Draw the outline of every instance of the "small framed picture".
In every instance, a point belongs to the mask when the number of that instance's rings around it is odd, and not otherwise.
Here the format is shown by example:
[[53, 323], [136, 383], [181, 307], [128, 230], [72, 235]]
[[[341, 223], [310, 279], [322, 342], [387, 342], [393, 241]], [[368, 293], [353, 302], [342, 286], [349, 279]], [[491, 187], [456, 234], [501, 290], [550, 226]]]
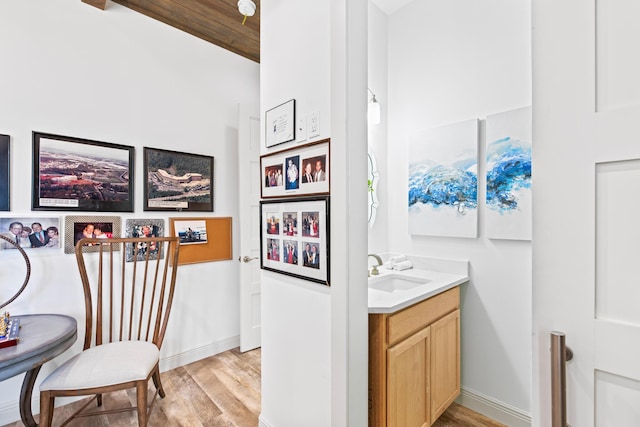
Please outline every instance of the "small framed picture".
[[330, 166], [330, 157], [329, 153], [330, 139], [324, 140], [261, 156], [260, 160], [261, 166], [261, 198], [277, 198], [307, 195], [329, 194], [330, 190], [329, 174]]
[[193, 211], [214, 212], [214, 157], [209, 156], [143, 147], [144, 159], [144, 211]]
[[267, 270], [311, 281], [329, 286], [330, 259], [329, 252], [329, 196], [318, 197], [298, 198], [294, 200], [273, 200], [261, 201], [260, 205], [261, 217], [261, 268]]
[[134, 147], [71, 137], [33, 132], [33, 177], [32, 210], [50, 210], [116, 212], [133, 212], [133, 195]]
[[265, 112], [265, 143], [267, 148], [279, 144], [295, 140], [295, 98]]
[[[116, 216], [67, 216], [65, 219], [65, 253], [70, 254], [74, 253], [76, 243], [83, 238], [97, 238], [108, 239], [121, 236], [121, 218]], [[94, 252], [99, 250], [98, 245], [95, 245]]]
[[[164, 219], [127, 219], [125, 227], [125, 236], [134, 238], [141, 237], [164, 237]], [[152, 243], [138, 242], [137, 252], [133, 244], [127, 244], [126, 253], [126, 262], [132, 262], [136, 256], [138, 261], [145, 260], [148, 254], [149, 259], [155, 260], [164, 255], [159, 252], [159, 245]]]
[[24, 249], [57, 249], [61, 248], [62, 237], [61, 232], [60, 217], [37, 217], [14, 217], [0, 218], [0, 234], [14, 242], [14, 245], [4, 240], [0, 241], [0, 249], [14, 249], [16, 245]]
[[10, 211], [10, 136], [0, 134], [0, 211]]

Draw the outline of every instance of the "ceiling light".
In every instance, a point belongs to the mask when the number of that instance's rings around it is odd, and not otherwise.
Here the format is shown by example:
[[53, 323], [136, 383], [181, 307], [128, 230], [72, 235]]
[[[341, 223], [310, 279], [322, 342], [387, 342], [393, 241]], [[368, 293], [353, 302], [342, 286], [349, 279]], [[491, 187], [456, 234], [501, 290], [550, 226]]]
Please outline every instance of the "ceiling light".
[[256, 4], [251, 0], [239, 0], [237, 4], [239, 12], [243, 15], [244, 15], [244, 18], [242, 24], [243, 26], [245, 22], [247, 17], [248, 16], [252, 16], [255, 14], [256, 8]]

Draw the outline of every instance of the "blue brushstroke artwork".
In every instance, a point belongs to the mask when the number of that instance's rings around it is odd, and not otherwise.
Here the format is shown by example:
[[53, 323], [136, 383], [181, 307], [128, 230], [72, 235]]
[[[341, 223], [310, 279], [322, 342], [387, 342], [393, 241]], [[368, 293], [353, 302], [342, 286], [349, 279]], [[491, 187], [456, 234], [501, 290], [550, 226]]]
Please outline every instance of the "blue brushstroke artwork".
[[[477, 208], [477, 174], [471, 168], [461, 164], [450, 167], [430, 162], [410, 164], [409, 171], [409, 186], [408, 201], [409, 207], [417, 203], [422, 203], [437, 208], [445, 206], [454, 207], [461, 214], [466, 214], [467, 210]], [[473, 165], [475, 169], [475, 160]]]
[[409, 233], [415, 235], [443, 236], [454, 237], [477, 237], [478, 179], [477, 173], [478, 159], [478, 120], [474, 119], [434, 128], [419, 132], [409, 138], [408, 184], [408, 197]]
[[530, 240], [532, 230], [532, 152], [531, 107], [525, 107], [487, 116], [486, 133], [486, 227], [487, 237], [495, 239]]
[[506, 137], [488, 144], [487, 157], [487, 188], [486, 203], [488, 208], [502, 214], [514, 211], [519, 209], [519, 196], [522, 189], [531, 189], [531, 147], [519, 140]]

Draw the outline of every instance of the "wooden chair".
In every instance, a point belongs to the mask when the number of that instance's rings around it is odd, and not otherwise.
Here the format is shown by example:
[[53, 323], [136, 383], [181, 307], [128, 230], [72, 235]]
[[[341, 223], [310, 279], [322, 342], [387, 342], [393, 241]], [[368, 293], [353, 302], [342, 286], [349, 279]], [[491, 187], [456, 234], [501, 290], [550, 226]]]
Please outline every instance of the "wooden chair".
[[[68, 419], [137, 409], [139, 426], [146, 426], [149, 414], [158, 395], [165, 396], [160, 379], [159, 366], [160, 349], [164, 338], [173, 299], [178, 261], [179, 238], [175, 237], [82, 239], [74, 246], [85, 297], [86, 324], [83, 350], [59, 367], [44, 380], [40, 387], [40, 427], [51, 427], [55, 398], [59, 396], [95, 396]], [[137, 396], [137, 406], [118, 409], [85, 411], [86, 407], [96, 398], [98, 406], [102, 406], [102, 394], [135, 387]], [[149, 379], [153, 379], [156, 391], [149, 405], [147, 393]]]

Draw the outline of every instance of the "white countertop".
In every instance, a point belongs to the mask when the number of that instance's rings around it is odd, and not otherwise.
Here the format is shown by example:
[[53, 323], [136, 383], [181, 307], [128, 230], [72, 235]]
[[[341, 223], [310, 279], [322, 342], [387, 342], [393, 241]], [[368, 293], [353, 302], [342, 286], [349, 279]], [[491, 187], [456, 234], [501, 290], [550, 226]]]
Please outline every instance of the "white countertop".
[[[441, 264], [447, 266], [459, 262], [454, 260], [441, 260], [445, 263], [440, 263], [436, 260], [419, 257], [411, 257], [415, 268], [400, 271], [392, 270], [385, 267], [379, 267], [379, 275], [368, 278], [369, 284], [386, 280], [392, 276], [411, 279], [421, 279], [429, 282], [406, 290], [395, 290], [391, 292], [373, 289], [369, 285], [368, 292], [368, 312], [373, 314], [378, 313], [392, 313], [434, 296], [445, 291], [468, 281], [468, 264], [465, 260], [458, 263], [466, 263], [460, 268], [446, 269], [451, 271], [438, 271]], [[428, 269], [420, 267], [434, 267]]]

